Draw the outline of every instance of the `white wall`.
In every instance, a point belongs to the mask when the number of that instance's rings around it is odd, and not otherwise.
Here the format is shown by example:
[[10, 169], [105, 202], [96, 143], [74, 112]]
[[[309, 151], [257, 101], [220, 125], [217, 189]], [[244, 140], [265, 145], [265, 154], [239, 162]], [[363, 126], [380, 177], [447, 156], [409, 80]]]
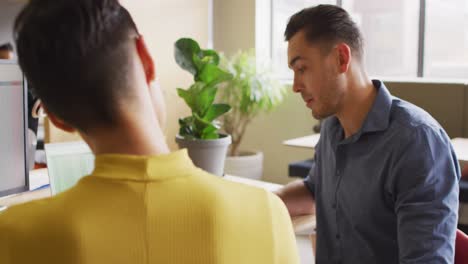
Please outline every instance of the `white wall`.
[[214, 48], [224, 52], [228, 55], [235, 53], [240, 49], [246, 49], [255, 48], [255, 0], [237, 0], [233, 1], [223, 0], [213, 0], [214, 12]]
[[173, 54], [174, 50], [173, 46], [177, 39], [181, 37], [190, 37], [196, 39], [202, 47], [206, 47], [208, 40], [208, 36], [209, 0], [148, 0], [144, 1], [138, 0], [121, 0], [122, 4], [128, 9], [134, 18], [140, 32], [144, 37], [156, 63], [156, 73], [160, 80], [161, 86], [165, 92], [166, 101], [168, 108], [168, 126], [166, 130], [167, 140], [172, 150], [177, 148], [174, 139], [178, 131], [178, 118], [189, 114], [189, 111], [184, 102], [176, 95], [176, 88], [187, 88], [192, 82], [192, 76], [188, 73], [179, 68], [175, 62]]

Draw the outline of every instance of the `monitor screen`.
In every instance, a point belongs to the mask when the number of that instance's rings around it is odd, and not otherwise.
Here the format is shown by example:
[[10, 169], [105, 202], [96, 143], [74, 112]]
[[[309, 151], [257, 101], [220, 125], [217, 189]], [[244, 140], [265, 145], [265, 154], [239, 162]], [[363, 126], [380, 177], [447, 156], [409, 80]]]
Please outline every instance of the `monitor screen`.
[[27, 105], [27, 85], [22, 72], [17, 62], [8, 60], [0, 60], [0, 197], [29, 190], [28, 183], [27, 148], [27, 117], [26, 113]]

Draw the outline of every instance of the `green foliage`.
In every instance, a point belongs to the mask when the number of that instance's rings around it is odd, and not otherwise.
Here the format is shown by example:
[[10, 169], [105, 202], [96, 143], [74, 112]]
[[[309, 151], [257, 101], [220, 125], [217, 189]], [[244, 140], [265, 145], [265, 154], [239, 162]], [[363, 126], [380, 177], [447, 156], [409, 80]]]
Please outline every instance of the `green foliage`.
[[261, 113], [272, 111], [283, 101], [286, 94], [286, 87], [278, 82], [273, 76], [269, 68], [264, 66], [257, 67], [259, 63], [257, 61], [253, 50], [249, 51], [241, 51], [229, 58], [221, 56], [221, 67], [232, 74], [233, 78], [226, 83], [222, 90], [221, 99], [232, 107], [232, 111], [223, 117], [223, 127], [226, 132], [231, 135], [233, 141], [231, 148], [230, 155], [234, 156], [238, 155], [238, 149], [248, 125], [252, 119]]
[[194, 83], [187, 89], [178, 88], [177, 93], [186, 103], [192, 111], [192, 115], [178, 120], [180, 127], [179, 134], [186, 138], [209, 139], [218, 139], [220, 126], [216, 121], [217, 118], [228, 112], [231, 108], [228, 104], [215, 104], [214, 102], [220, 84], [232, 79], [232, 75], [219, 67], [220, 58], [217, 52], [213, 50], [202, 50], [197, 42], [192, 39], [182, 38], [175, 43], [175, 59], [178, 65], [183, 69], [191, 73], [194, 77]]

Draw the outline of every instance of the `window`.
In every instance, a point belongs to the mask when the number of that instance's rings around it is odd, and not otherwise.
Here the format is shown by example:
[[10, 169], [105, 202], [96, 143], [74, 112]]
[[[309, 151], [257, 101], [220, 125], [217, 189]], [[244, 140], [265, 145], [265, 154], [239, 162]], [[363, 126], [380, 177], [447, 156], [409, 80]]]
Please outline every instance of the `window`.
[[418, 52], [419, 4], [419, 0], [394, 0], [390, 1], [362, 0], [343, 1], [343, 6], [351, 15], [362, 31], [364, 38], [365, 63], [370, 75], [392, 77], [396, 76], [401, 77], [415, 77], [417, 73]]
[[271, 0], [271, 55], [274, 69], [281, 79], [292, 79], [292, 73], [287, 66], [287, 44], [284, 40], [283, 34], [289, 17], [303, 8], [321, 4], [336, 4], [341, 6], [349, 12], [362, 31], [365, 41], [365, 64], [371, 76], [398, 77], [468, 78], [468, 1], [464, 0], [391, 0], [331, 0], [327, 1], [313, 0]]
[[424, 76], [440, 78], [448, 77], [451, 78], [468, 78], [468, 1], [464, 0], [453, 0], [449, 1], [441, 0], [431, 0], [427, 1], [426, 14], [425, 62], [424, 72]]
[[306, 7], [322, 4], [336, 4], [336, 0], [325, 1], [315, 0], [272, 0], [272, 38], [272, 50], [273, 70], [279, 75], [281, 79], [292, 79], [292, 73], [288, 67], [287, 54], [287, 43], [284, 39], [284, 32], [290, 16]]

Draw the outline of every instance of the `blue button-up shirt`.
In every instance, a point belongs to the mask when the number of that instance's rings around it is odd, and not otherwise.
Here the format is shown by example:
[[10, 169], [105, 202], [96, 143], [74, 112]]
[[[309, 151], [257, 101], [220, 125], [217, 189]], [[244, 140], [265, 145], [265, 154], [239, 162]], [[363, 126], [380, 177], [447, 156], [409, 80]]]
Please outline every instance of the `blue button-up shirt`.
[[459, 166], [448, 136], [437, 122], [425, 111], [407, 102], [392, 96], [381, 81], [373, 81], [377, 94], [375, 101], [360, 130], [349, 138], [344, 138], [344, 131], [336, 117], [327, 118], [322, 124], [321, 137], [316, 147], [315, 162], [305, 182], [315, 200], [317, 219], [317, 234], [316, 257], [317, 263], [370, 263], [374, 264], [393, 263], [453, 263], [455, 234], [457, 225]]

